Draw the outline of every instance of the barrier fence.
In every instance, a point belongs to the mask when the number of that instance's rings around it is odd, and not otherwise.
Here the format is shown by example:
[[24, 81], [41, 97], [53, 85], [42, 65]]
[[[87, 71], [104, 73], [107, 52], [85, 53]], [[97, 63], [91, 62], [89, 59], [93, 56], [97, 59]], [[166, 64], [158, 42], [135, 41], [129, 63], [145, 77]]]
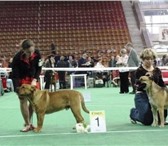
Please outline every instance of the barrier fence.
[[[138, 68], [136, 67], [109, 67], [101, 68], [87, 67], [83, 67], [69, 68], [56, 68], [58, 67], [52, 68], [47, 68], [43, 67], [42, 70], [46, 71], [45, 70], [62, 71], [104, 71], [117, 70], [124, 69], [135, 70]], [[13, 70], [10, 68], [0, 68], [0, 73], [1, 71], [5, 71], [9, 72]], [[164, 70], [168, 70], [168, 66], [159, 66], [157, 67]]]

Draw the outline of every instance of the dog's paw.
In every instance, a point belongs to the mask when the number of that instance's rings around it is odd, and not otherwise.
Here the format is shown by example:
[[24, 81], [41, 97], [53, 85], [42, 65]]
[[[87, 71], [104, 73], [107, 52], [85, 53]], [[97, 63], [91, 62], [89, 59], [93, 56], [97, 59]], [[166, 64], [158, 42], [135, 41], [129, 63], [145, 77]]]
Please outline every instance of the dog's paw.
[[36, 134], [37, 133], [41, 132], [41, 128], [36, 128], [33, 130]]
[[77, 123], [75, 127], [76, 127], [76, 132], [79, 133], [84, 133], [85, 131], [85, 127], [84, 129], [83, 123]]
[[91, 132], [90, 131], [90, 125], [87, 125], [85, 129], [85, 133]]
[[90, 126], [89, 125], [85, 125], [82, 123], [77, 123], [75, 127], [76, 127], [76, 132], [79, 133], [88, 133], [90, 130]]
[[158, 124], [157, 125], [154, 121], [154, 123], [152, 123], [152, 127], [156, 127]]
[[161, 128], [162, 128], [166, 125], [162, 124], [158, 126], [160, 127]]

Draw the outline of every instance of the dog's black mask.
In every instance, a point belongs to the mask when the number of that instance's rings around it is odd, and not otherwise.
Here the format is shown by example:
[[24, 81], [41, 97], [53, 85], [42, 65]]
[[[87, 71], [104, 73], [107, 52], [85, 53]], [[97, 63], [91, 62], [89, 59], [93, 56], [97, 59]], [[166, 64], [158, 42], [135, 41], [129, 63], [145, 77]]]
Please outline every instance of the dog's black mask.
[[146, 84], [145, 83], [141, 83], [141, 82], [138, 78], [136, 81], [136, 86], [139, 90], [143, 90], [146, 86]]
[[154, 79], [154, 77], [149, 74], [144, 75], [150, 78], [149, 79], [153, 81]]

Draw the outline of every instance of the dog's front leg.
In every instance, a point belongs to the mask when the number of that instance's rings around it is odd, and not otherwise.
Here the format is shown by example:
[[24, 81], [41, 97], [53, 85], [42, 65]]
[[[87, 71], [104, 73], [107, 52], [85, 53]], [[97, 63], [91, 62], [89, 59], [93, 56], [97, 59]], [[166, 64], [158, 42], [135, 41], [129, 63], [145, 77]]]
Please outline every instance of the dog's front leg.
[[153, 121], [152, 126], [155, 127], [158, 125], [158, 121], [157, 108], [151, 105], [152, 109], [151, 108], [153, 116]]
[[42, 128], [45, 114], [44, 112], [40, 113], [36, 113], [37, 119], [37, 126], [34, 130], [34, 132], [40, 132], [40, 131]]
[[160, 121], [160, 126], [158, 127], [164, 127], [164, 108], [160, 108], [158, 109], [159, 113]]

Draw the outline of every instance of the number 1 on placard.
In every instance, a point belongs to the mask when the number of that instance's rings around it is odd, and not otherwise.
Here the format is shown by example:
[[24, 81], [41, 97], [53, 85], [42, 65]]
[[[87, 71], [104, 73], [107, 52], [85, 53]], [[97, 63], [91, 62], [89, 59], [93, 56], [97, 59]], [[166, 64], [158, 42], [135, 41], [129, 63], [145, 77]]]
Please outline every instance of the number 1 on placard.
[[91, 132], [106, 132], [106, 125], [105, 116], [105, 112], [103, 111], [91, 111], [90, 114], [90, 126]]
[[97, 125], [99, 128], [99, 117], [98, 117], [94, 120], [97, 120]]

